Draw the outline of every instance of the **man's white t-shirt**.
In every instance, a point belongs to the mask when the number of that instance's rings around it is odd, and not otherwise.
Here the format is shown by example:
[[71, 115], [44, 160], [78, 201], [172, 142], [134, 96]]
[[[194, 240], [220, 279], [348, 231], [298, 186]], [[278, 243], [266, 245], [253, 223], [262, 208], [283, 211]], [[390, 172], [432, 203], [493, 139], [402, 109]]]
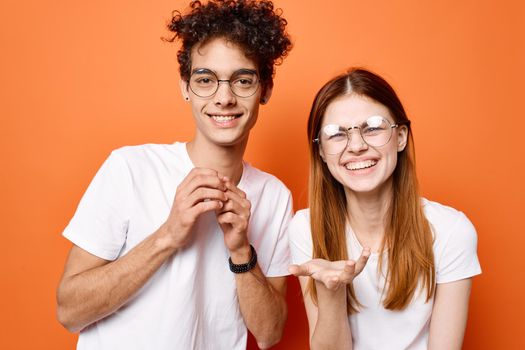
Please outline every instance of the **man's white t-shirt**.
[[[229, 269], [228, 260], [229, 254], [214, 212], [201, 215], [195, 225], [191, 241], [167, 260], [131, 300], [112, 314], [81, 331], [77, 347], [81, 350], [151, 349], [246, 349], [247, 332], [238, 304], [234, 274]], [[169, 215], [177, 187], [194, 166], [189, 157], [184, 142], [168, 145], [148, 145], [125, 147], [112, 152], [92, 181], [82, 199], [75, 214], [63, 234], [71, 242], [92, 254], [107, 260], [114, 260], [124, 255], [162, 225]], [[267, 277], [286, 276], [289, 263], [288, 239], [285, 232], [292, 215], [292, 202], [289, 190], [275, 177], [245, 164], [238, 187], [245, 192], [251, 203], [251, 215], [248, 232], [249, 241], [257, 251], [259, 266]]]
[[[385, 279], [387, 256], [383, 257], [383, 273], [378, 273], [378, 263], [379, 253], [371, 255], [364, 269], [354, 280], [353, 284], [357, 299], [363, 306], [359, 312], [349, 317], [353, 341], [353, 350], [382, 349], [394, 350], [401, 349], [423, 350], [428, 348], [429, 323], [432, 311], [433, 299], [426, 303], [426, 294], [417, 292], [410, 304], [403, 311], [389, 311], [382, 306], [382, 295]], [[424, 211], [434, 233], [434, 242], [433, 246], [437, 284], [464, 279], [482, 273], [476, 252], [477, 238], [475, 228], [464, 214], [452, 208], [423, 199]], [[312, 244], [309, 209], [297, 211], [288, 229], [293, 264], [302, 264], [312, 258]], [[361, 254], [362, 248], [351, 227], [348, 226], [346, 235], [349, 258], [356, 260]]]

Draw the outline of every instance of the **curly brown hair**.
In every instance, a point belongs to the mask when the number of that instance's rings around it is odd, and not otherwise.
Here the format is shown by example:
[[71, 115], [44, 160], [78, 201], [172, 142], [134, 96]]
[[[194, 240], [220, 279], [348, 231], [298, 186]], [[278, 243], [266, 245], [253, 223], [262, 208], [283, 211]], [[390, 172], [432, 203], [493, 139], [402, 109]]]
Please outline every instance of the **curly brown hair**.
[[204, 4], [200, 1], [191, 1], [190, 6], [191, 10], [186, 15], [176, 10], [173, 12], [171, 21], [168, 25], [168, 29], [176, 34], [173, 37], [165, 40], [172, 42], [178, 39], [182, 41], [182, 45], [177, 54], [178, 61], [180, 65], [180, 75], [183, 80], [189, 80], [191, 73], [191, 50], [197, 44], [201, 45], [215, 38], [223, 38], [236, 44], [243, 50], [246, 56], [254, 61], [258, 68], [261, 82], [264, 88], [273, 87], [274, 65], [279, 64], [292, 48], [291, 40], [285, 29], [287, 22], [282, 16], [282, 9], [274, 9], [273, 1], [265, 0], [258, 1], [250, 0], [211, 0]]

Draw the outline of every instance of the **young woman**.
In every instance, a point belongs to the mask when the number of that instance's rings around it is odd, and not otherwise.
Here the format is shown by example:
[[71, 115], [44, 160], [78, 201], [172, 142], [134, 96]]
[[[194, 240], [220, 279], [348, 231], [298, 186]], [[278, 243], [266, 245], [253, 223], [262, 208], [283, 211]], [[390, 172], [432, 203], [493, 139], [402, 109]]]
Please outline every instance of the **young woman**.
[[320, 90], [313, 103], [308, 122], [311, 166], [309, 192], [310, 208], [297, 212], [289, 228], [293, 263], [289, 271], [300, 278], [310, 330], [311, 349], [461, 349], [466, 324], [472, 276], [481, 272], [476, 252], [477, 238], [475, 229], [464, 214], [452, 208], [421, 198], [419, 194], [414, 163], [414, 149], [410, 122], [396, 93], [384, 79], [364, 69], [351, 69], [348, 73], [335, 77]]

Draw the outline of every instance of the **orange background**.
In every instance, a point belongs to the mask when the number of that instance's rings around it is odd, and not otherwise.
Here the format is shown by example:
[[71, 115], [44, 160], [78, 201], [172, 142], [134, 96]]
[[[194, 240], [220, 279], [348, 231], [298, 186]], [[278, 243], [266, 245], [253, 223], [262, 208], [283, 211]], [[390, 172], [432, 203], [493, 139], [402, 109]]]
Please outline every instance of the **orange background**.
[[[274, 94], [269, 104], [263, 107], [246, 154], [247, 161], [281, 178], [293, 191], [296, 209], [306, 207], [307, 162], [306, 119], [313, 96], [324, 82], [350, 65], [363, 65], [385, 76], [397, 90], [413, 122], [418, 160], [417, 167], [424, 196], [464, 211], [477, 227], [483, 275], [475, 277], [464, 349], [523, 349], [524, 275], [523, 232], [524, 164], [525, 123], [523, 110], [525, 71], [525, 10], [520, 1], [387, 1], [322, 1], [276, 0], [276, 4], [283, 9], [296, 47], [277, 72]], [[0, 349], [72, 349], [77, 339], [56, 322], [54, 294], [70, 244], [60, 235], [94, 174], [112, 149], [128, 144], [165, 143], [191, 138], [193, 126], [190, 110], [179, 94], [175, 46], [161, 41], [171, 10], [185, 8], [187, 1], [66, 1], [2, 0], [0, 7], [0, 88], [1, 222], [4, 228], [1, 258]], [[290, 312], [284, 339], [277, 349], [307, 349], [307, 325], [297, 282], [291, 278], [288, 296]]]

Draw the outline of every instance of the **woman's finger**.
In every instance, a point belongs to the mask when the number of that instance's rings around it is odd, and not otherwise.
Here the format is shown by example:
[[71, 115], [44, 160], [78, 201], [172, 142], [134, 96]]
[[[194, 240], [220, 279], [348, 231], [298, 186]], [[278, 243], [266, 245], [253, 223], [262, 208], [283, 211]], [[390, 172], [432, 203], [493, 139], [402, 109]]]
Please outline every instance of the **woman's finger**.
[[294, 264], [290, 265], [288, 269], [290, 273], [294, 275], [295, 276], [311, 276], [312, 273], [311, 273], [307, 263], [300, 265]]
[[364, 268], [367, 262], [370, 255], [371, 255], [371, 251], [369, 247], [365, 247], [362, 252], [360, 257], [359, 258], [356, 263], [355, 274], [356, 275], [358, 275]]

